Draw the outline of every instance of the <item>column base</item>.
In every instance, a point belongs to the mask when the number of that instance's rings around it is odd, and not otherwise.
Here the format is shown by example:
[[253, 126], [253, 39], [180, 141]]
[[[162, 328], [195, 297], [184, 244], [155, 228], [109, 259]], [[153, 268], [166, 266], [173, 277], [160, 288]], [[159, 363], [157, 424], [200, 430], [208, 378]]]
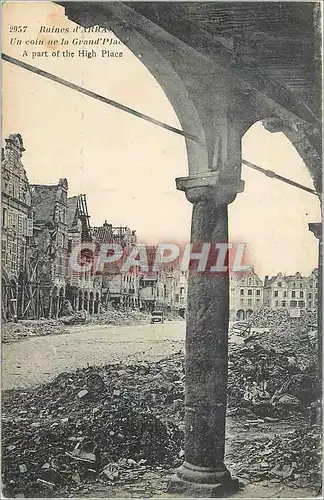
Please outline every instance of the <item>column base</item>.
[[232, 478], [228, 470], [224, 467], [224, 469], [220, 471], [194, 466], [185, 462], [176, 472], [176, 473], [170, 480], [167, 489], [167, 493], [174, 494], [179, 494], [184, 497], [197, 497], [214, 498], [225, 497], [238, 491], [240, 487], [239, 481]]

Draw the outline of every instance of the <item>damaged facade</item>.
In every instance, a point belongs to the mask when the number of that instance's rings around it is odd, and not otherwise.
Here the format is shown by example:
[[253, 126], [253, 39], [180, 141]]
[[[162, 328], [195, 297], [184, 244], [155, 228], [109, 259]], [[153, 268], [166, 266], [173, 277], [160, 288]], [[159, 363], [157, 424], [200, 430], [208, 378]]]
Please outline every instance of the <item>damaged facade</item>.
[[274, 309], [284, 309], [289, 310], [298, 308], [299, 309], [317, 310], [318, 300], [318, 270], [315, 268], [309, 277], [304, 277], [298, 272], [293, 275], [285, 275], [280, 273], [276, 276], [269, 278], [267, 275], [265, 278], [264, 293], [264, 305]]
[[1, 251], [2, 273], [2, 319], [7, 320], [15, 319], [25, 313], [21, 309], [21, 297], [25, 291], [22, 282], [22, 278], [26, 272], [27, 251], [29, 246], [29, 238], [32, 234], [31, 207], [31, 196], [29, 182], [21, 159], [24, 151], [23, 139], [20, 134], [11, 134], [5, 141], [5, 146], [2, 150], [2, 247]]
[[252, 269], [249, 273], [239, 274], [230, 276], [230, 315], [229, 317], [230, 321], [243, 320], [247, 320], [255, 310], [259, 309], [263, 304], [263, 282], [255, 272]]
[[[134, 272], [129, 272], [123, 271], [122, 266], [125, 259], [121, 259], [119, 262], [104, 264], [102, 271], [102, 288], [103, 304], [107, 305], [109, 303], [116, 307], [128, 307], [137, 308], [139, 304], [138, 289], [139, 291], [139, 276]], [[93, 231], [96, 243], [99, 245], [112, 244], [116, 244], [121, 246], [124, 252], [125, 257], [130, 254], [131, 250], [137, 243], [136, 231], [126, 226], [114, 226], [105, 221], [103, 225], [94, 227]]]
[[293, 275], [287, 275], [280, 273], [273, 277], [265, 276], [264, 283], [252, 269], [249, 274], [239, 275], [234, 275], [230, 277], [230, 321], [235, 321], [248, 320], [252, 313], [258, 310], [262, 305], [274, 309], [281, 309], [289, 311], [294, 311], [296, 315], [301, 310], [316, 311], [318, 306], [318, 269], [314, 269], [309, 276], [303, 277], [298, 271]]
[[[80, 272], [73, 271], [69, 265], [67, 274], [66, 297], [74, 311], [85, 310], [91, 314], [99, 312], [101, 298], [102, 276], [94, 274], [92, 266], [90, 270], [85, 269]], [[74, 248], [82, 243], [94, 242], [94, 239], [90, 225], [86, 197], [86, 195], [78, 195], [67, 199], [67, 215], [68, 237], [68, 252], [69, 258]], [[84, 263], [91, 260], [91, 255], [85, 249], [80, 256]]]
[[67, 198], [68, 184], [67, 179], [63, 178], [55, 185], [32, 185], [32, 202], [34, 223], [33, 238], [33, 259], [37, 266], [37, 280], [41, 290], [42, 309], [44, 317], [54, 318], [58, 317], [63, 307], [66, 290], [66, 278], [68, 266], [68, 244], [67, 205]]

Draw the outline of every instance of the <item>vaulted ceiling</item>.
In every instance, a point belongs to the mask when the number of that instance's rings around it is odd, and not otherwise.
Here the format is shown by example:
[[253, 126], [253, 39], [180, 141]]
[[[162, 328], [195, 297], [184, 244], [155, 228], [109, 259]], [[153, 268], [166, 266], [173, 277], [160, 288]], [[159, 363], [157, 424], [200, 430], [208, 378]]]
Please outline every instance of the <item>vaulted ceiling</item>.
[[318, 4], [309, 2], [179, 2], [126, 2], [129, 6], [189, 45], [197, 46], [196, 40], [198, 33], [204, 34], [206, 38], [219, 43], [235, 54], [235, 59], [252, 72], [257, 70], [292, 92], [297, 97], [303, 99], [312, 110], [319, 112], [320, 104], [320, 91], [317, 87], [320, 81], [320, 24]]

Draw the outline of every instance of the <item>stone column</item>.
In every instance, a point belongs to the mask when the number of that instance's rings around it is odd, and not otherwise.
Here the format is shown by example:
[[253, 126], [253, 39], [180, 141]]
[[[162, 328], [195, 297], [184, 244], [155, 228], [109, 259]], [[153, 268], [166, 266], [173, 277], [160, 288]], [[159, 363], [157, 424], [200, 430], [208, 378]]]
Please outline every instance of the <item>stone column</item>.
[[[228, 321], [229, 311], [229, 281], [228, 272], [208, 274], [195, 272], [189, 274], [186, 336], [185, 367], [186, 372], [185, 387], [185, 461], [169, 484], [168, 491], [185, 494], [183, 496], [210, 497], [219, 496], [237, 489], [237, 481], [233, 480], [224, 463], [226, 402], [227, 396]], [[191, 239], [192, 243], [228, 243], [228, 220], [227, 205], [235, 199], [236, 193], [243, 190], [243, 181], [226, 184], [220, 182], [216, 172], [209, 174], [185, 178], [177, 179], [177, 188], [186, 191], [186, 197], [193, 205]]]
[[74, 301], [73, 308], [75, 312], [78, 312], [79, 308], [79, 296], [77, 293], [74, 297]]

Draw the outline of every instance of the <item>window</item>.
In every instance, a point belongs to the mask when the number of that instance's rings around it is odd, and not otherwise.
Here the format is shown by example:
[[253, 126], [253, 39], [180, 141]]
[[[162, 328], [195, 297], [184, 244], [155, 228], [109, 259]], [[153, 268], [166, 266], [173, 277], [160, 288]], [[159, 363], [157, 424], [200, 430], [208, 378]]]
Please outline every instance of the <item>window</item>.
[[8, 209], [4, 208], [2, 210], [2, 227], [7, 227], [7, 210]]
[[282, 282], [279, 282], [278, 285], [278, 287], [282, 287]]
[[303, 283], [301, 281], [299, 284], [300, 289], [301, 288], [303, 287]]
[[308, 298], [311, 299], [312, 297], [312, 293], [309, 292], [308, 294]]
[[311, 308], [312, 307], [312, 303], [310, 300], [308, 303], [308, 307]]
[[296, 307], [297, 305], [297, 301], [290, 301], [290, 307]]
[[244, 295], [244, 289], [240, 289], [240, 295]]
[[278, 307], [279, 306], [279, 302], [278, 299], [275, 303], [275, 306]]
[[252, 295], [252, 291], [250, 288], [248, 291], [248, 295], [251, 296]]
[[285, 290], [283, 293], [284, 298], [288, 297], [287, 296], [287, 292]]
[[12, 243], [12, 248], [11, 265], [11, 269], [12, 271], [16, 271], [17, 269], [17, 243], [13, 242]]
[[303, 291], [300, 291], [300, 298], [303, 298], [304, 296], [304, 295]]
[[305, 305], [304, 301], [298, 301], [298, 305], [300, 308], [304, 308], [305, 306]]
[[278, 292], [276, 289], [274, 292], [274, 297], [278, 297]]
[[292, 291], [291, 297], [294, 298], [296, 297], [296, 292], [294, 291]]
[[286, 307], [286, 301], [282, 301], [282, 307]]
[[248, 280], [248, 285], [252, 285], [252, 280], [250, 277]]
[[256, 300], [256, 304], [260, 304], [260, 299], [257, 298]]
[[19, 198], [19, 180], [15, 177], [14, 176], [13, 183], [13, 195], [15, 198]]
[[2, 240], [2, 255], [1, 253], [2, 261], [3, 265], [5, 265], [6, 261], [7, 245], [6, 241], [4, 240]]
[[259, 295], [261, 294], [261, 290], [259, 289], [256, 290], [256, 295], [260, 296]]
[[252, 306], [252, 299], [248, 299], [248, 300], [247, 303], [248, 301], [248, 306]]

